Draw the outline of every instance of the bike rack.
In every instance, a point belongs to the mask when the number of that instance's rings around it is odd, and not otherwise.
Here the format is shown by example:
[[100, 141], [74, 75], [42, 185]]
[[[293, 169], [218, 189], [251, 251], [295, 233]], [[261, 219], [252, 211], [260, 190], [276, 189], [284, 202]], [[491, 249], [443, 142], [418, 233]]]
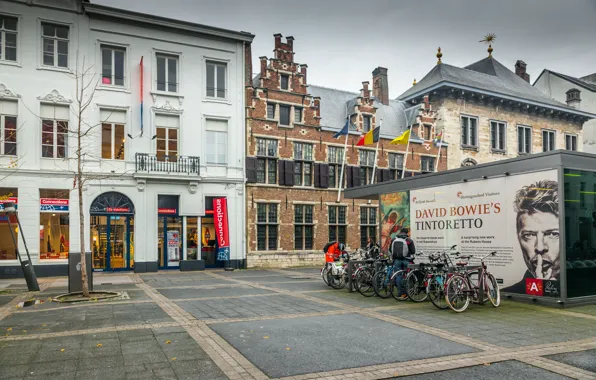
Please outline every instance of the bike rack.
[[347, 267], [348, 281], [348, 291], [350, 292], [354, 292], [355, 290], [353, 287], [352, 279], [354, 270], [354, 265], [360, 264], [364, 264], [367, 262], [362, 260], [354, 261], [350, 260], [347, 264], [348, 268]]

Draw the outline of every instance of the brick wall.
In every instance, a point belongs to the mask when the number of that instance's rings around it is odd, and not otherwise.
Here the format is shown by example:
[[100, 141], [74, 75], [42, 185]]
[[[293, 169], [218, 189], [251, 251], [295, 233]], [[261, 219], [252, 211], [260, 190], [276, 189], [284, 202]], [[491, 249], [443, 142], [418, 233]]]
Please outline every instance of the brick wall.
[[[556, 130], [556, 149], [565, 149], [565, 133], [577, 135], [578, 150], [582, 151], [582, 129], [579, 123], [526, 111], [519, 108], [501, 105], [473, 102], [464, 99], [444, 98], [438, 99], [432, 101], [437, 108], [439, 116], [437, 124], [440, 128], [444, 128], [445, 141], [449, 142], [448, 168], [453, 169], [461, 167], [461, 162], [468, 158], [474, 159], [478, 163], [483, 163], [518, 157], [518, 148], [517, 125], [523, 125], [532, 127], [532, 153], [542, 152], [542, 129]], [[478, 150], [461, 149], [461, 115], [466, 115], [478, 117]], [[491, 151], [490, 120], [506, 122], [506, 151], [497, 153]]]

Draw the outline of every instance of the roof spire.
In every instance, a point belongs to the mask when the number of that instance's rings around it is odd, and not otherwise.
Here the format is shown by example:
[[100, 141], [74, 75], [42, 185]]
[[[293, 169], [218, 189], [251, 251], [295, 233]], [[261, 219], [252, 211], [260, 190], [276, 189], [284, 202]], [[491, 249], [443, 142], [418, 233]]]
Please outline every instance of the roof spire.
[[481, 40], [478, 42], [484, 43], [489, 45], [488, 49], [487, 50], [489, 54], [489, 57], [493, 58], [492, 57], [492, 53], [493, 51], [492, 44], [496, 39], [497, 35], [493, 33], [489, 33]]
[[415, 78], [412, 85], [415, 86], [417, 83], [416, 79]]
[[436, 56], [438, 59], [437, 64], [441, 64], [442, 63], [441, 58], [443, 54], [442, 55], [441, 49], [442, 48], [438, 47], [438, 51], [436, 55]]

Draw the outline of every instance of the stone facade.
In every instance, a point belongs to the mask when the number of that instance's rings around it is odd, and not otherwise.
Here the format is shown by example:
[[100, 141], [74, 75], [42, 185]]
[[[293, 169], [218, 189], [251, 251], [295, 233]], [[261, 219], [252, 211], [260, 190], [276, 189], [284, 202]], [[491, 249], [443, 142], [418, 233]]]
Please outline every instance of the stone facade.
[[[528, 126], [532, 128], [532, 136], [531, 141], [532, 149], [531, 153], [543, 152], [542, 130], [552, 130], [556, 132], [555, 139], [556, 149], [565, 149], [565, 134], [577, 135], [578, 151], [582, 151], [582, 127], [581, 123], [523, 111], [519, 107], [515, 108], [493, 104], [476, 102], [459, 98], [442, 97], [432, 100], [432, 104], [438, 109], [439, 119], [437, 123], [439, 131], [444, 128], [445, 141], [449, 143], [450, 147], [448, 155], [448, 169], [455, 169], [461, 167], [464, 161], [471, 159], [478, 163], [483, 163], [518, 157], [518, 125]], [[461, 116], [470, 116], [478, 118], [478, 141], [477, 148], [462, 148], [462, 135]], [[504, 152], [499, 152], [491, 150], [491, 136], [490, 121], [506, 122], [506, 148]]]
[[[329, 221], [329, 207], [345, 206], [345, 224], [346, 244], [351, 251], [361, 246], [361, 207], [372, 207], [377, 218], [368, 221], [378, 235], [377, 201], [347, 200], [342, 197], [337, 204], [338, 189], [326, 186], [329, 180], [328, 172], [320, 167], [326, 167], [330, 160], [329, 151], [333, 146], [343, 151], [345, 135], [334, 139], [333, 134], [342, 128], [337, 124], [335, 132], [323, 127], [321, 108], [326, 107], [325, 99], [309, 95], [307, 83], [307, 65], [294, 63], [293, 38], [289, 37], [284, 44], [281, 40], [281, 35], [275, 35], [275, 58], [260, 57], [260, 73], [246, 90], [247, 108], [247, 200], [246, 209], [247, 221], [248, 267], [276, 267], [321, 265], [324, 261], [323, 247], [330, 240]], [[348, 140], [344, 181], [349, 186], [358, 185], [359, 156], [360, 148], [356, 146], [361, 134], [365, 117], [370, 115], [372, 129], [377, 125], [376, 110], [368, 81], [364, 81], [360, 94], [352, 94], [354, 98], [351, 121], [357, 128], [348, 135]], [[303, 143], [312, 147], [312, 179], [308, 186], [298, 185], [292, 179], [291, 186], [283, 184], [288, 175], [293, 178], [296, 153], [296, 143]], [[257, 228], [259, 204], [269, 204], [277, 210], [272, 220], [267, 221], [277, 236], [270, 250], [268, 239], [265, 249], [259, 249]], [[303, 205], [312, 208], [313, 216], [308, 228], [312, 228], [312, 247], [296, 249], [296, 231], [295, 210]], [[421, 156], [437, 157], [438, 150], [431, 142], [420, 139], [410, 144], [406, 169], [416, 174], [421, 172]], [[389, 145], [389, 138], [381, 138], [377, 160], [378, 168], [375, 181], [390, 180], [389, 153], [405, 153], [406, 145]], [[255, 171], [258, 139], [275, 140], [276, 146], [266, 159], [272, 161], [273, 173], [268, 173], [257, 182]], [[421, 107], [413, 132], [424, 136], [422, 129], [426, 126], [431, 129], [431, 139], [435, 137], [436, 114], [428, 101]], [[291, 106], [289, 125], [281, 125], [280, 107]], [[443, 146], [438, 168], [445, 171], [447, 146]], [[362, 148], [374, 152], [374, 145]], [[269, 183], [269, 176], [278, 177]], [[282, 85], [282, 75], [286, 76]], [[284, 90], [286, 78], [288, 85]]]

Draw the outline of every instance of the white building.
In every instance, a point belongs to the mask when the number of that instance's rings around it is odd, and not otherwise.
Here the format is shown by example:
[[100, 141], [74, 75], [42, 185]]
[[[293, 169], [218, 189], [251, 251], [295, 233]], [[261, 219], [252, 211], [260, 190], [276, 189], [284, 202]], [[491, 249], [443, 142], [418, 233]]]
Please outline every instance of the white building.
[[[245, 135], [244, 103], [245, 51], [249, 57], [253, 35], [102, 6], [79, 0], [0, 0], [0, 172], [0, 196], [17, 202], [24, 240], [19, 236], [18, 247], [23, 255], [26, 242], [39, 276], [66, 274], [68, 252], [80, 252], [78, 194], [73, 188], [77, 162], [77, 128], [81, 82], [74, 77], [85, 73], [83, 81], [91, 84], [83, 93], [83, 104], [90, 101], [81, 118], [83, 132], [82, 149], [87, 182], [83, 186], [85, 251], [92, 252], [94, 269], [103, 270], [133, 270], [143, 272], [167, 268], [184, 269], [225, 265], [244, 267], [246, 255], [244, 232], [244, 179]], [[20, 267], [16, 256], [6, 215], [0, 211], [0, 277], [20, 275]], [[229, 227], [229, 243], [228, 261], [217, 260], [218, 241], [213, 220], [213, 203], [216, 198], [226, 198]]]
[[[583, 111], [596, 114], [596, 73], [578, 78], [544, 69], [533, 85], [541, 90], [549, 96], [561, 102], [565, 102], [569, 105]], [[596, 153], [596, 118], [586, 122], [583, 127], [584, 147], [584, 151], [590, 153]]]

